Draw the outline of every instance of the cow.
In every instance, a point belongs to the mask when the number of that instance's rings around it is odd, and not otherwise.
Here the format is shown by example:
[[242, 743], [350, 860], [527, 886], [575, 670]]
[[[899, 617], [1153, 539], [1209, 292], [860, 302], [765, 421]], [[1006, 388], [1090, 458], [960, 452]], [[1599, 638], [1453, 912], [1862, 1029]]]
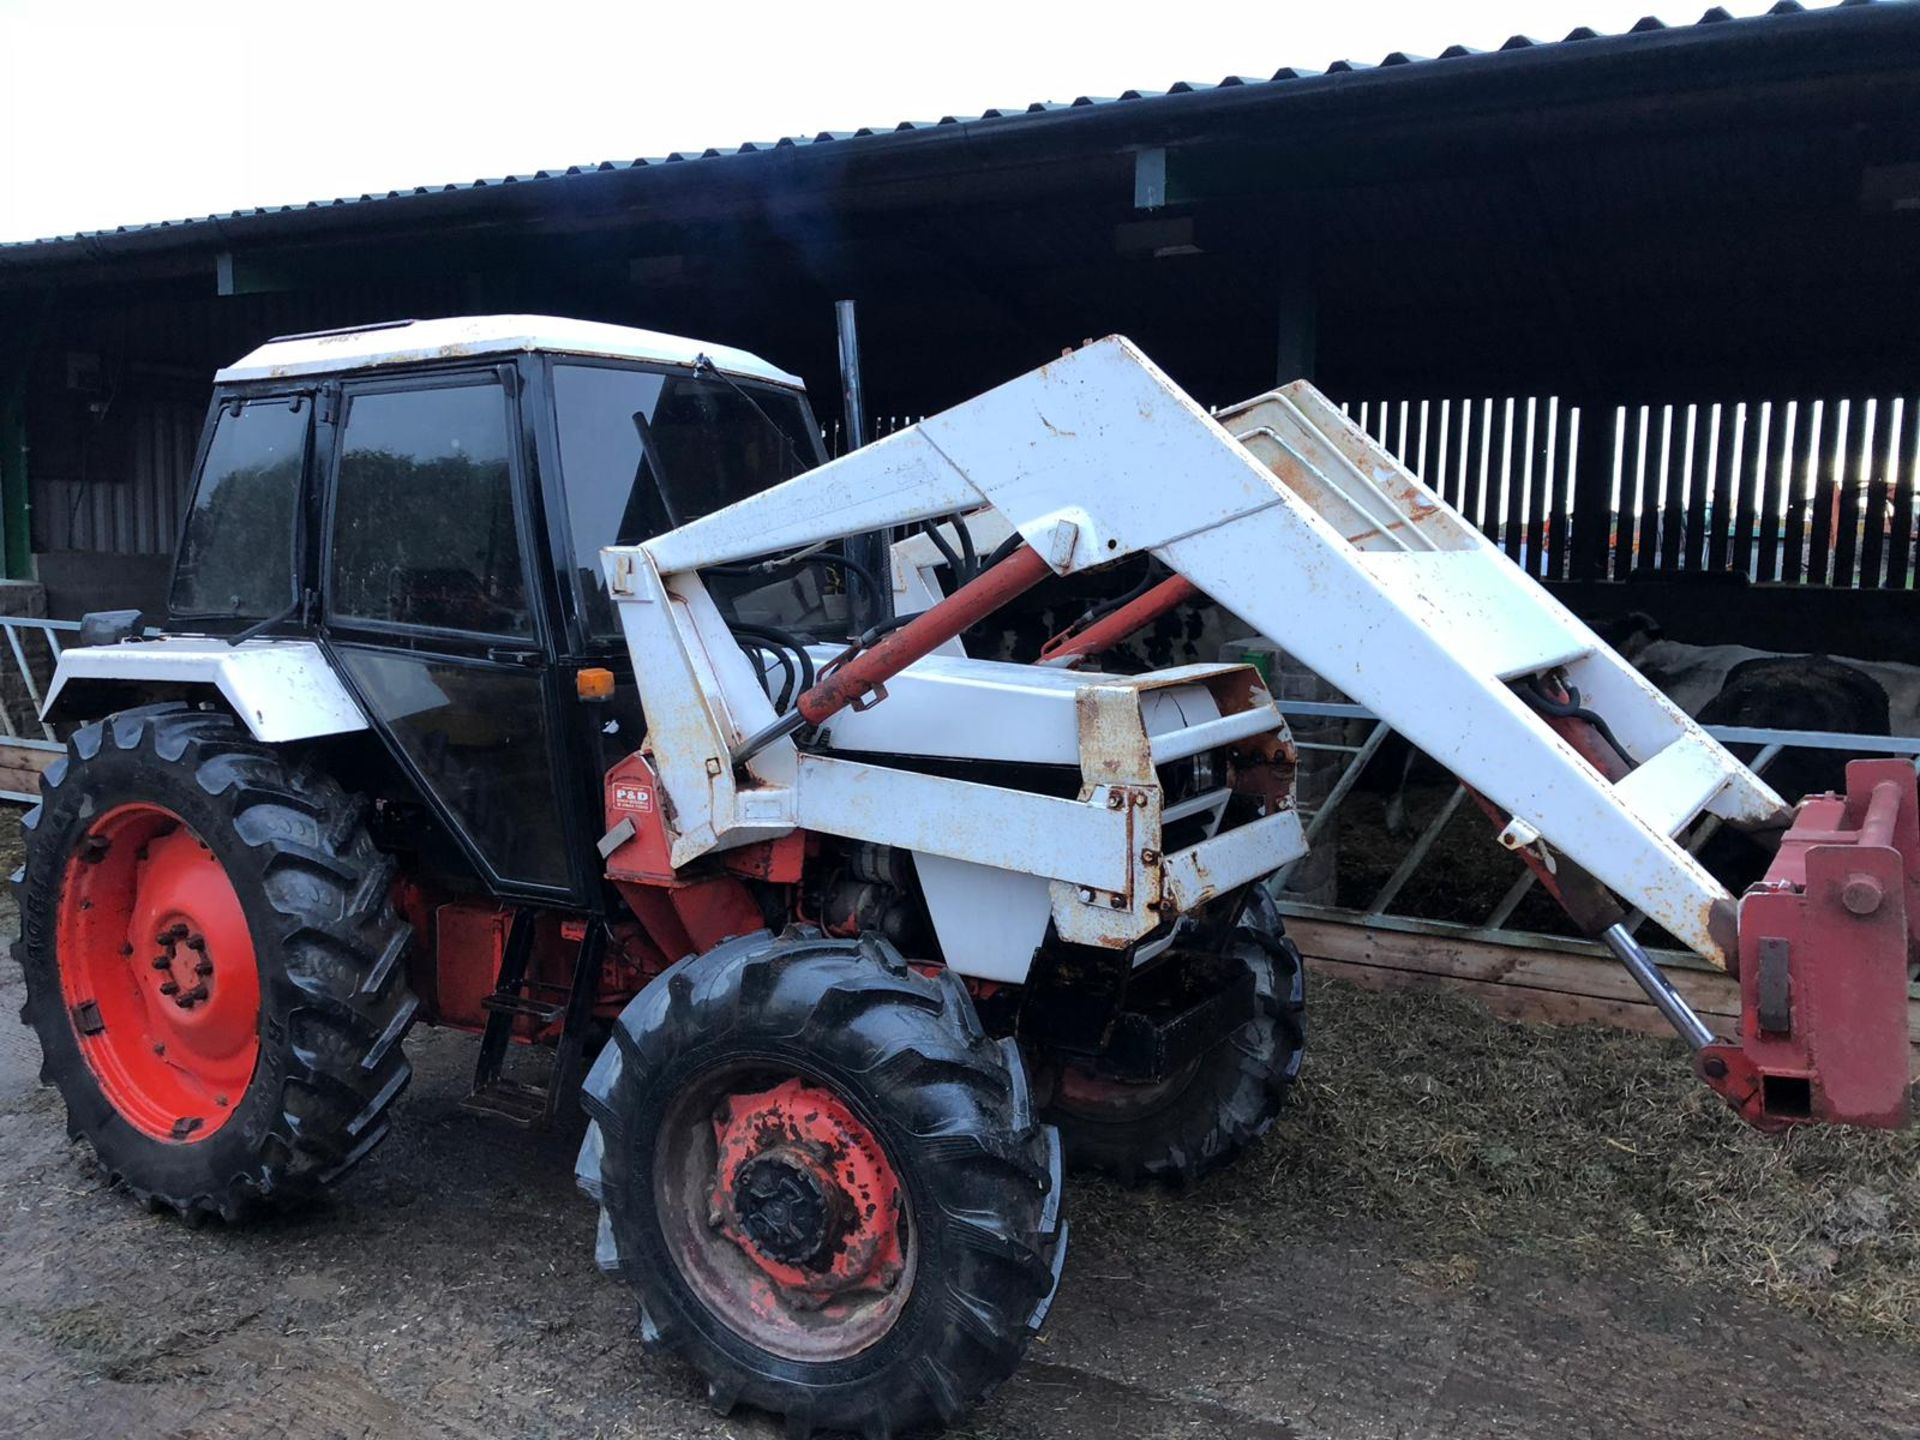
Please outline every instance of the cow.
[[[1642, 611], [1599, 629], [1602, 637], [1682, 709], [1705, 725], [1875, 735], [1920, 735], [1920, 666], [1815, 655], [1784, 655], [1739, 645], [1692, 645], [1666, 639], [1658, 622]], [[1845, 751], [1793, 747], [1783, 750], [1765, 769], [1764, 779], [1790, 801], [1844, 786]], [[1368, 784], [1391, 792], [1385, 813], [1389, 832], [1403, 837], [1416, 829], [1407, 814], [1408, 781], [1423, 767], [1439, 768], [1394, 736], [1375, 758]], [[1756, 759], [1761, 746], [1746, 744], [1731, 747], [1745, 761]]]

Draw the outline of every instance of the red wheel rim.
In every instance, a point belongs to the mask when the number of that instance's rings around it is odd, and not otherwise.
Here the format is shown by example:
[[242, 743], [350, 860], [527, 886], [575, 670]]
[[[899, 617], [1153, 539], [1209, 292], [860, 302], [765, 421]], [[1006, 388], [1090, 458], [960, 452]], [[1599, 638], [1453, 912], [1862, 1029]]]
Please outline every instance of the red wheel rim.
[[670, 1107], [658, 1139], [655, 1196], [664, 1236], [681, 1273], [709, 1310], [746, 1339], [786, 1358], [815, 1362], [847, 1358], [873, 1345], [893, 1326], [910, 1293], [919, 1249], [908, 1220], [905, 1191], [885, 1151], [869, 1128], [832, 1089], [799, 1077], [735, 1071], [688, 1088]]
[[235, 888], [217, 857], [181, 818], [159, 805], [128, 804], [113, 808], [94, 821], [67, 862], [56, 930], [56, 954], [63, 995], [79, 1048], [106, 1098], [129, 1124], [155, 1139], [194, 1144], [217, 1132], [229, 1119], [251, 1081], [259, 1054], [260, 983], [252, 938]]

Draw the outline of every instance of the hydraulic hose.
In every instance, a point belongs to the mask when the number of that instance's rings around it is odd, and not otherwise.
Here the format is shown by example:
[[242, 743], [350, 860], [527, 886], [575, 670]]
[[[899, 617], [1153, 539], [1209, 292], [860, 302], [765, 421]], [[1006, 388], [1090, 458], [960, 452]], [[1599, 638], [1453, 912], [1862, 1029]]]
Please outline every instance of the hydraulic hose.
[[848, 576], [861, 582], [870, 601], [879, 594], [877, 582], [871, 572], [862, 564], [839, 552], [820, 552], [761, 562], [750, 565], [715, 565], [704, 567], [702, 573], [738, 578], [776, 575], [783, 571], [811, 566], [841, 569]]
[[[733, 634], [761, 641], [782, 652], [783, 665], [787, 654], [791, 654], [799, 668], [799, 693], [804, 693], [812, 688], [815, 682], [815, 671], [812, 658], [803, 641], [789, 632], [771, 627], [737, 622], [730, 627]], [[790, 692], [784, 684], [781, 697], [775, 706], [776, 712], [783, 711]], [[792, 668], [788, 665], [788, 677], [791, 682]]]
[[1523, 699], [1542, 713], [1559, 718], [1573, 718], [1585, 722], [1594, 729], [1631, 771], [1638, 764], [1619, 741], [1604, 718], [1597, 713], [1582, 706], [1579, 688], [1570, 683], [1564, 685], [1567, 700], [1556, 700], [1546, 692], [1538, 676], [1528, 678], [1520, 692]]

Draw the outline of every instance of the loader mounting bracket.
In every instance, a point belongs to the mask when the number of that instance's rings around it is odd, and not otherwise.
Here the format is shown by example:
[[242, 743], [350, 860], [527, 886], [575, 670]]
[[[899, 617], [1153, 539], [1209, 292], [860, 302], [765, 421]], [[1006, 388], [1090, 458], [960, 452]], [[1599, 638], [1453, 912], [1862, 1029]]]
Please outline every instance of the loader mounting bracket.
[[[1166, 953], [1136, 972], [1124, 975], [1124, 991], [1113, 995], [1103, 1023], [1097, 1023], [1101, 1010], [1084, 1004], [1084, 984], [1051, 990], [1033, 987], [1041, 996], [1051, 995], [1065, 1006], [1077, 995], [1082, 997], [1081, 1012], [1071, 1021], [1064, 1019], [1059, 1009], [1030, 1003], [1020, 1022], [1022, 1037], [1083, 1061], [1100, 1077], [1132, 1083], [1149, 1083], [1168, 1079], [1257, 1015], [1258, 1007], [1254, 977], [1245, 967], [1214, 954], [1177, 949]], [[1108, 975], [1122, 979], [1120, 967], [1106, 961]], [[1106, 962], [1105, 955], [1095, 951], [1095, 963]]]
[[1118, 1014], [1096, 1066], [1101, 1074], [1128, 1081], [1154, 1081], [1170, 1077], [1257, 1015], [1254, 976], [1240, 966], [1221, 976], [1222, 966], [1207, 963], [1213, 957], [1188, 957], [1188, 963], [1161, 967], [1147, 983], [1130, 987], [1125, 1008]]
[[1741, 1009], [1739, 1040], [1705, 1045], [1695, 1058], [1699, 1075], [1748, 1121], [1767, 1130], [1807, 1121], [1893, 1128], [1906, 1123], [1911, 1106], [1912, 1064], [1907, 1014], [1909, 968], [1920, 949], [1920, 816], [1914, 769], [1902, 760], [1855, 760], [1847, 766], [1847, 794], [1811, 797], [1802, 804], [1764, 880], [1750, 889], [1741, 902], [1738, 951]]

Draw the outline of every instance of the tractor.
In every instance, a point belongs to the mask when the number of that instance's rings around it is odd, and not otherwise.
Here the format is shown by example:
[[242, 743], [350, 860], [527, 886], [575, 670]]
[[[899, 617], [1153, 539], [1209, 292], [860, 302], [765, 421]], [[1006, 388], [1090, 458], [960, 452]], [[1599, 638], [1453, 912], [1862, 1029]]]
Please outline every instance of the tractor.
[[[1205, 663], [1134, 674], [1096, 668], [1118, 643], [1178, 607], [1209, 599], [1367, 705], [1457, 773], [1582, 928], [1611, 947], [1692, 1045], [1698, 1075], [1753, 1124], [1903, 1123], [1908, 1100], [1905, 987], [1920, 905], [1913, 771], [1856, 761], [1847, 792], [1790, 807], [1304, 382], [1209, 415], [1123, 338], [1100, 340], [883, 440], [829, 461], [801, 382], [749, 353], [648, 331], [544, 317], [493, 315], [278, 337], [217, 375], [163, 626], [123, 612], [90, 616], [49, 686], [45, 715], [70, 735], [26, 821], [17, 954], [49, 1080], [112, 1180], [151, 1209], [229, 1221], [307, 1200], [363, 1160], [388, 1131], [416, 1019], [478, 1035], [470, 1107], [521, 1125], [585, 1107], [576, 1179], [599, 1212], [598, 1263], [638, 1292], [640, 1340], [696, 1366], [718, 1411], [752, 1405], [788, 1426], [880, 1437], [957, 1420], [1010, 1375], [1051, 1306], [1067, 1250], [1064, 1167], [1187, 1183], [1229, 1162], [1272, 1125], [1303, 1062], [1305, 981], [1271, 882], [1306, 850], [1287, 724], [1253, 666]], [[1089, 610], [1030, 658], [972, 656], [986, 621], [1035, 587], [1146, 557], [1157, 578]], [[1631, 906], [1742, 981], [1741, 1032], [1721, 1038], [1695, 1016], [1623, 923]], [[1747, 896], [1731, 897], [1674, 838], [1701, 813], [1770, 839], [1775, 866]]]

